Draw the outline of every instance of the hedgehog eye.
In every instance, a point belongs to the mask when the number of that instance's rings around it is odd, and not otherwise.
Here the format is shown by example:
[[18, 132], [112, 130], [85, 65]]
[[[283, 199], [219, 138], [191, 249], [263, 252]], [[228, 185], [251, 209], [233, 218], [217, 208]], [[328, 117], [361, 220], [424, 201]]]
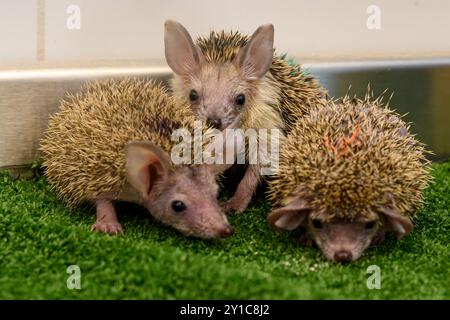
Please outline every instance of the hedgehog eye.
[[244, 94], [240, 94], [236, 96], [235, 100], [235, 104], [239, 106], [243, 106], [245, 103], [245, 96]]
[[180, 213], [186, 210], [186, 206], [183, 201], [178, 200], [174, 200], [171, 204], [172, 209], [177, 213]]
[[197, 91], [193, 89], [192, 89], [189, 94], [189, 98], [191, 102], [197, 101], [199, 97]]
[[323, 226], [322, 222], [318, 219], [313, 219], [312, 222], [313, 226], [317, 229], [322, 229], [323, 227]]
[[372, 230], [375, 225], [375, 222], [374, 221], [370, 221], [365, 224], [365, 229], [370, 230], [371, 228]]

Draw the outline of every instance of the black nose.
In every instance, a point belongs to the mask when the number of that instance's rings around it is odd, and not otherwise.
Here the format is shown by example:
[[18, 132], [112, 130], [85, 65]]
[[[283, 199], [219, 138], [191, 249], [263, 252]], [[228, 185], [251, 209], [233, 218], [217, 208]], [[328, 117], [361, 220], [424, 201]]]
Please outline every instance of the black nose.
[[222, 124], [221, 120], [220, 119], [216, 119], [208, 118], [207, 120], [207, 124], [217, 129], [220, 129]]
[[348, 263], [352, 261], [352, 253], [348, 251], [344, 250], [342, 250], [337, 252], [336, 252], [334, 256], [334, 260], [337, 262], [344, 263]]
[[229, 226], [225, 227], [221, 232], [221, 236], [225, 238], [228, 237], [232, 236], [234, 234], [234, 230]]

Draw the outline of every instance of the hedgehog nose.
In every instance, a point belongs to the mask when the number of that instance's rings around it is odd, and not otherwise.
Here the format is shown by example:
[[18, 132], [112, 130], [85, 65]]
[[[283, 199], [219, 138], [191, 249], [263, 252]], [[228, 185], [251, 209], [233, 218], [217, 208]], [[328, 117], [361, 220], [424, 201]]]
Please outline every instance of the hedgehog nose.
[[228, 237], [232, 236], [234, 234], [234, 230], [230, 226], [226, 226], [221, 232], [221, 237], [225, 238]]
[[348, 263], [352, 261], [352, 253], [348, 251], [344, 250], [342, 250], [337, 252], [336, 252], [334, 256], [334, 260], [337, 262], [344, 263]]
[[218, 119], [208, 118], [206, 122], [207, 122], [207, 124], [217, 129], [220, 129], [222, 125], [222, 123], [220, 119]]

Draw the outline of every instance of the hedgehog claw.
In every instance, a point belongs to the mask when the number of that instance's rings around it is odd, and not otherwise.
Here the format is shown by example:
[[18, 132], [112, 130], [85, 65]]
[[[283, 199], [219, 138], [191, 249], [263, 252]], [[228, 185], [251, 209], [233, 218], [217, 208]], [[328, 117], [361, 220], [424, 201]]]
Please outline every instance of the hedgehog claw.
[[92, 225], [91, 230], [91, 231], [95, 231], [103, 233], [107, 233], [113, 235], [118, 235], [123, 233], [123, 229], [120, 223], [116, 222], [112, 222], [96, 221], [96, 223]]

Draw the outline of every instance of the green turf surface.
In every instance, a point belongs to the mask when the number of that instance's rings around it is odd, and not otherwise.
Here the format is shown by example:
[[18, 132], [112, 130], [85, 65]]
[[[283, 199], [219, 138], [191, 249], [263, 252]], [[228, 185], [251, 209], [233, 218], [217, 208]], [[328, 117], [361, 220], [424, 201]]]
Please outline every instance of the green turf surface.
[[[55, 196], [44, 179], [38, 178], [31, 181], [19, 180], [14, 181], [5, 174], [0, 175], [0, 298], [67, 299], [245, 299], [295, 299], [380, 298], [399, 299], [430, 298], [435, 299], [450, 298], [450, 163], [433, 165], [435, 181], [426, 192], [426, 206], [418, 214], [415, 231], [399, 243], [390, 237], [381, 247], [370, 249], [359, 261], [347, 266], [337, 265], [326, 261], [316, 249], [299, 247], [297, 243], [298, 233], [277, 233], [269, 229], [265, 220], [269, 207], [263, 200], [257, 200], [243, 215], [230, 216], [230, 220], [237, 232], [232, 238], [216, 241], [204, 241], [184, 237], [176, 232], [155, 222], [144, 214], [126, 213], [123, 207], [119, 217], [125, 228], [125, 235], [117, 237], [93, 233], [89, 229], [94, 220], [93, 212], [86, 208], [69, 211]], [[366, 288], [367, 268], [370, 264], [381, 267], [381, 290], [370, 290]], [[70, 265], [78, 265], [81, 270], [81, 290], [68, 290], [66, 283], [68, 275], [65, 269]]]

